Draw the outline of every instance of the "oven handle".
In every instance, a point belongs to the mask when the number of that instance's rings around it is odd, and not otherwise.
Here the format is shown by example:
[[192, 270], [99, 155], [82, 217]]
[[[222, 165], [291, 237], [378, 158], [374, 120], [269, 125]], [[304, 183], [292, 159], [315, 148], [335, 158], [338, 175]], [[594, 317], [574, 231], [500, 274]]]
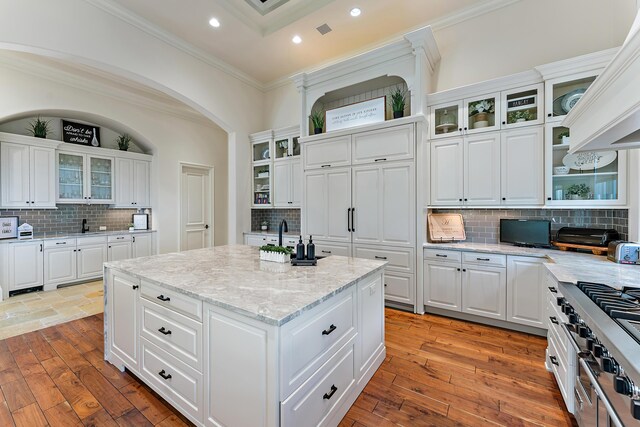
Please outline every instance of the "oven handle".
[[580, 358], [580, 356], [581, 350], [578, 345], [575, 339], [572, 335], [570, 328], [573, 328], [573, 325], [565, 323], [562, 323], [562, 327], [565, 332], [565, 333], [569, 340], [573, 349]]
[[582, 368], [585, 372], [589, 378], [589, 380], [596, 394], [598, 399], [603, 403], [607, 411], [608, 415], [612, 422], [616, 427], [624, 427], [610, 403], [606, 398], [606, 396], [603, 391], [596, 379], [594, 374], [591, 368], [584, 359], [580, 358], [579, 362], [582, 366]]

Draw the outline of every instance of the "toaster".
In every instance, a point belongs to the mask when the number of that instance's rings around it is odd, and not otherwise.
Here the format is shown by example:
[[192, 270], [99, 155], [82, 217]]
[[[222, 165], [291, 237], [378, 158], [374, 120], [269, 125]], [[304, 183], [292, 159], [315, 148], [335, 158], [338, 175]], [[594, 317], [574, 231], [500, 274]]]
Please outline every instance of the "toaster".
[[607, 258], [611, 261], [623, 264], [640, 264], [639, 256], [640, 254], [640, 244], [637, 243], [618, 240], [609, 242]]

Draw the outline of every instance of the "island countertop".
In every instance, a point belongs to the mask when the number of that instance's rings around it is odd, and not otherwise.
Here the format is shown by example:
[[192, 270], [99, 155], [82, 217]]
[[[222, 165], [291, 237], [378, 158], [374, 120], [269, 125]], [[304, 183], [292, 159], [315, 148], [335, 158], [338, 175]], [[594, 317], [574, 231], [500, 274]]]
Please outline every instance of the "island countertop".
[[341, 291], [355, 284], [362, 278], [383, 269], [386, 262], [337, 256], [333, 255], [319, 260], [316, 267], [295, 267], [289, 264], [260, 261], [258, 248], [248, 246], [234, 245], [202, 249], [106, 263], [104, 268], [109, 268], [210, 303], [269, 324], [280, 326]]

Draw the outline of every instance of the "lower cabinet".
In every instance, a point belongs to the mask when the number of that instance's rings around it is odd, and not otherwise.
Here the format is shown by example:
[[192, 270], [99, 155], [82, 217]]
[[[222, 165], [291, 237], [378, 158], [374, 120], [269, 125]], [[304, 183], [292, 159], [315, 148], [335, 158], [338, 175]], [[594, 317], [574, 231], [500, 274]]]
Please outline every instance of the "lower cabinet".
[[107, 243], [82, 245], [79, 241], [77, 251], [77, 279], [86, 279], [98, 277], [102, 277], [103, 273], [103, 263], [107, 261], [108, 257]]
[[424, 305], [434, 307], [447, 309], [460, 312], [462, 308], [461, 279], [461, 266], [460, 262], [448, 262], [424, 260], [424, 279], [425, 283], [424, 290]]
[[132, 257], [134, 258], [150, 256], [153, 254], [153, 235], [150, 233], [146, 234], [137, 234], [132, 237]]
[[[43, 241], [33, 241], [31, 242], [24, 242], [10, 243], [8, 249], [8, 291], [23, 289], [32, 287], [43, 286], [43, 275], [44, 266], [43, 249]], [[7, 291], [5, 296], [9, 296]]]
[[126, 240], [123, 236], [123, 240], [113, 240], [108, 243], [108, 262], [124, 260], [132, 258], [132, 243], [130, 237]]
[[504, 267], [493, 267], [481, 265], [466, 264], [462, 264], [462, 281], [461, 286], [462, 312], [501, 320], [506, 320], [506, 272]]
[[112, 272], [108, 280], [107, 293], [107, 315], [110, 319], [108, 323], [108, 338], [110, 355], [115, 357], [110, 359], [120, 370], [124, 370], [124, 366], [137, 371], [139, 360], [139, 309], [140, 281], [127, 275]]
[[540, 328], [546, 328], [544, 315], [545, 311], [545, 300], [544, 296], [546, 288], [544, 285], [546, 276], [546, 270], [544, 266], [544, 259], [518, 256], [509, 256], [507, 267], [507, 321]]
[[57, 241], [49, 240], [44, 242], [44, 285], [53, 285], [72, 282], [76, 280], [77, 276], [77, 269], [76, 265], [77, 259], [76, 244], [75, 239]]

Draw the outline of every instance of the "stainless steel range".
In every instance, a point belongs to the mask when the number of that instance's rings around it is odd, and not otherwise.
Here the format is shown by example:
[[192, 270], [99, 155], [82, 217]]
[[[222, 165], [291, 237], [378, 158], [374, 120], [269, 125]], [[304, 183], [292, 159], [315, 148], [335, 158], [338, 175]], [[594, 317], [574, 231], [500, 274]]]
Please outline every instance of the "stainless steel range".
[[577, 354], [575, 392], [575, 415], [580, 427], [603, 426], [640, 426], [640, 288], [625, 288], [620, 290], [601, 284], [578, 282], [577, 286], [562, 286], [564, 298], [559, 298], [558, 303], [570, 321], [563, 326]]

